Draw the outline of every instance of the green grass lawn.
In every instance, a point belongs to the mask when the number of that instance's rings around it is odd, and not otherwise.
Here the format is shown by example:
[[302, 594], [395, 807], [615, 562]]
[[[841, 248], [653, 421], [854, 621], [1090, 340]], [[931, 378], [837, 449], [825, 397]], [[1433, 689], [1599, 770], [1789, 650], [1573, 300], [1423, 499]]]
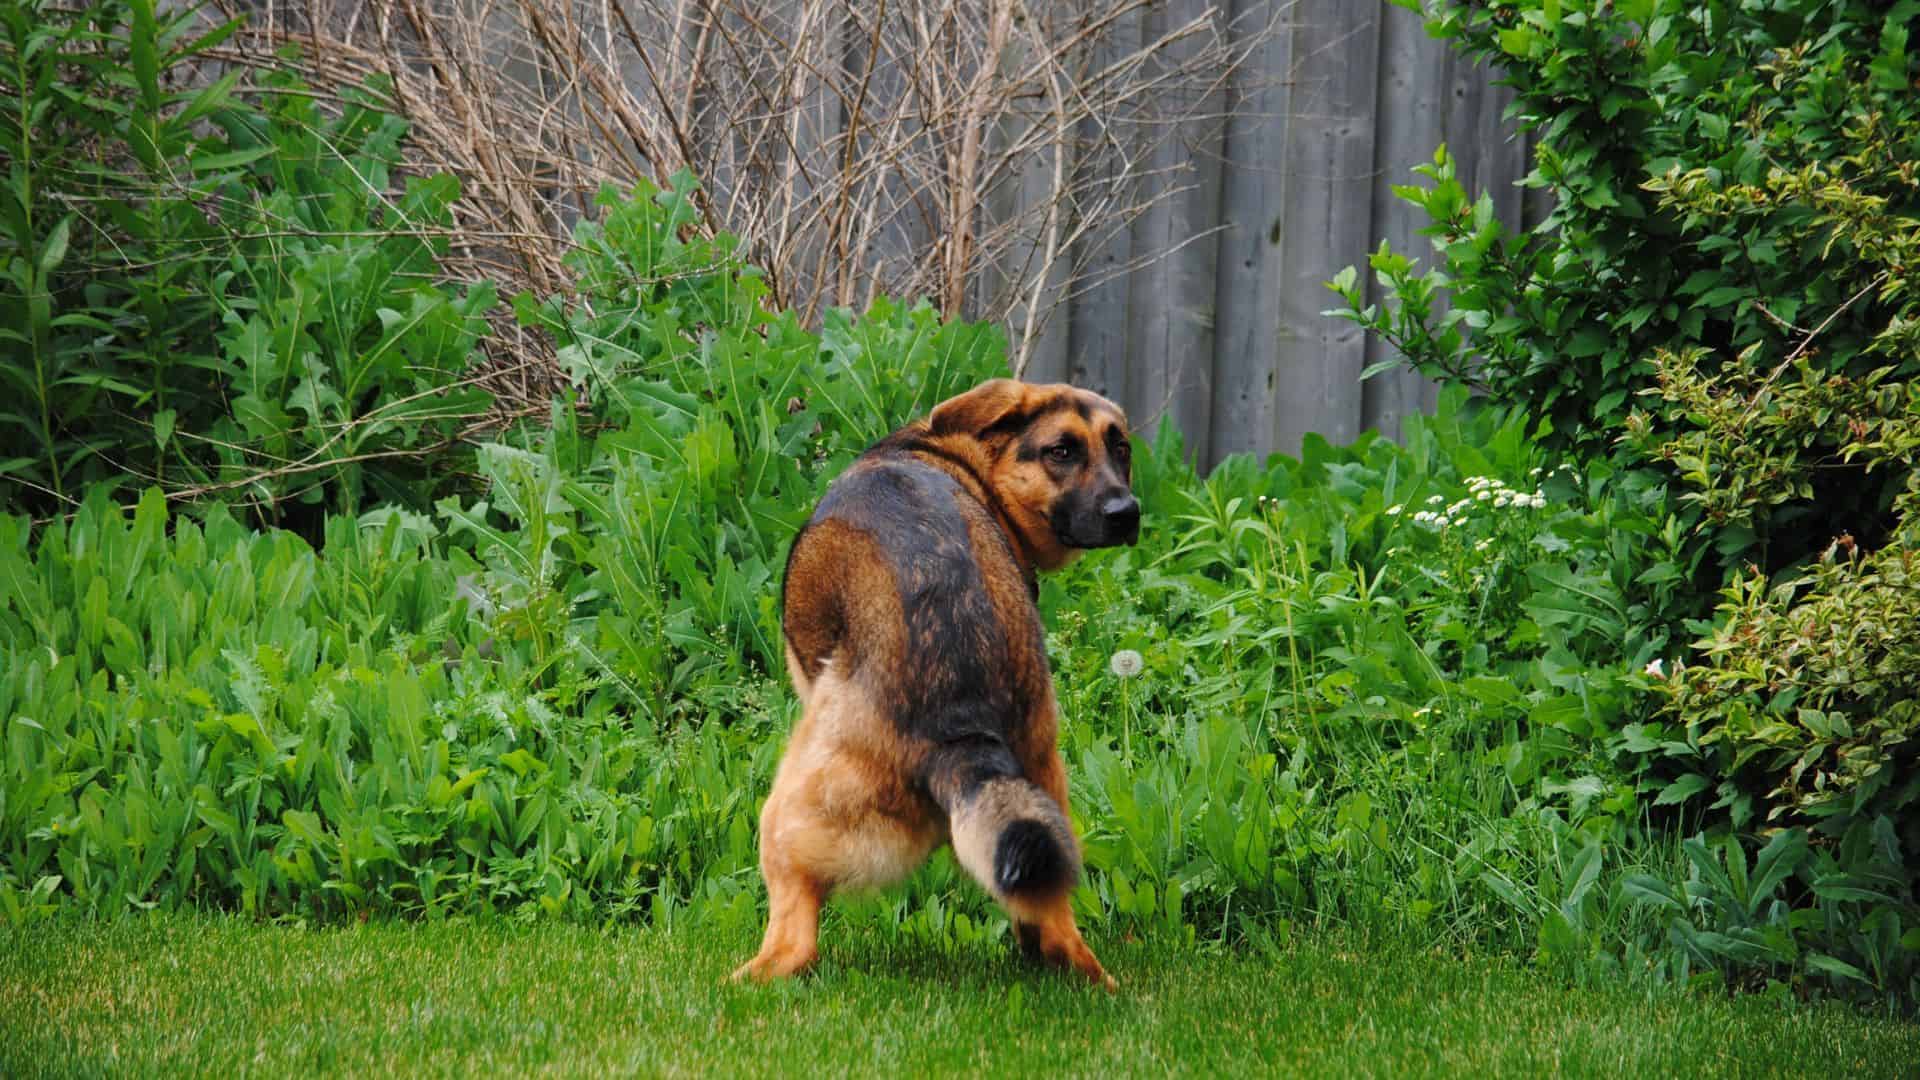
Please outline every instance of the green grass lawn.
[[994, 946], [946, 952], [830, 939], [821, 971], [797, 983], [766, 988], [723, 985], [723, 975], [752, 949], [747, 936], [544, 926], [377, 924], [319, 931], [257, 926], [228, 919], [175, 917], [112, 923], [66, 923], [0, 932], [0, 1075], [293, 1073], [311, 1071], [460, 1075], [545, 1068], [568, 1073], [791, 1074], [804, 1067], [840, 1073], [1310, 1074], [1317, 1075], [1912, 1075], [1920, 1057], [1920, 1027], [1826, 1007], [1785, 1006], [1762, 999], [1577, 991], [1504, 962], [1301, 942], [1272, 957], [1093, 942], [1124, 985], [1110, 996], [1031, 969]]

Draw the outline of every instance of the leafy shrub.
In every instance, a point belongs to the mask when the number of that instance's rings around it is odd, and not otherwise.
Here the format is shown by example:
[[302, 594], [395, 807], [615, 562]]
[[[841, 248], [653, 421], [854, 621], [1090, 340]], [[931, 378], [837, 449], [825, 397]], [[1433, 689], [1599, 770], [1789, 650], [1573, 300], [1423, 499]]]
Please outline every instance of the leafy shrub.
[[430, 555], [438, 530], [431, 521], [398, 511], [329, 519], [323, 556], [290, 532], [251, 533], [217, 507], [201, 523], [169, 514], [153, 489], [130, 517], [95, 493], [73, 518], [30, 538], [25, 520], [0, 520], [0, 555], [9, 589], [0, 616], [0, 655], [13, 675], [0, 686], [9, 720], [0, 831], [5, 854], [0, 903], [22, 915], [57, 882], [70, 903], [92, 911], [208, 902], [251, 912], [545, 910], [557, 913], [646, 906], [658, 916], [699, 887], [709, 897], [752, 863], [750, 792], [772, 768], [767, 709], [752, 710], [750, 726], [712, 725], [699, 741], [669, 738], [629, 723], [610, 696], [576, 684], [537, 689], [532, 651], [490, 638], [469, 607], [453, 562]]
[[[1005, 369], [1000, 339], [989, 327], [941, 321], [925, 303], [907, 310], [882, 299], [860, 317], [832, 311], [819, 335], [804, 329], [791, 312], [768, 312], [760, 273], [733, 255], [732, 239], [682, 236], [694, 214], [689, 181], [662, 192], [643, 182], [628, 199], [602, 194], [603, 219], [580, 225], [569, 261], [580, 287], [568, 300], [515, 300], [522, 318], [553, 333], [597, 423], [587, 428], [562, 415], [551, 429], [481, 450], [480, 471], [491, 483], [488, 503], [462, 508], [457, 500], [442, 501], [442, 510], [475, 536], [511, 606], [578, 572], [576, 591], [605, 609], [592, 644], [605, 663], [624, 673], [651, 716], [663, 719], [701, 706], [690, 689], [781, 670], [778, 582], [787, 547], [829, 479], [869, 444], [941, 400]], [[501, 519], [519, 527], [499, 533], [487, 522]]]
[[[1908, 31], [1920, 4], [1867, 0], [1700, 4], [1670, 0], [1400, 0], [1428, 12], [1430, 29], [1502, 68], [1517, 96], [1514, 110], [1539, 141], [1528, 184], [1554, 194], [1553, 211], [1536, 231], [1515, 235], [1493, 216], [1490, 200], [1464, 191], [1444, 150], [1422, 172], [1431, 186], [1396, 189], [1428, 215], [1437, 265], [1418, 272], [1410, 254], [1383, 248], [1370, 259], [1384, 299], [1370, 306], [1354, 272], [1335, 280], [1345, 316], [1385, 336], [1407, 364], [1533, 411], [1550, 422], [1549, 443], [1591, 458], [1607, 456], [1654, 382], [1657, 350], [1709, 349], [1716, 367], [1742, 355], [1761, 366], [1797, 351], [1823, 371], [1852, 373], [1887, 364], [1903, 379], [1920, 370], [1911, 352], [1887, 354], [1874, 343], [1911, 299], [1876, 286], [1871, 247], [1827, 243], [1834, 220], [1872, 206], [1894, 219], [1915, 212], [1910, 165], [1920, 153], [1920, 104]], [[1884, 535], [1886, 499], [1898, 487], [1842, 470], [1828, 470], [1809, 491], [1821, 512], [1809, 515], [1806, 504], [1757, 507], [1750, 521], [1707, 520], [1711, 540], [1729, 567], [1758, 544], [1776, 568], [1821, 550], [1837, 524], [1864, 538]], [[1753, 200], [1738, 214], [1712, 213], [1663, 197], [1671, 185], [1738, 194], [1768, 185], [1775, 173], [1825, 177], [1833, 196], [1825, 205], [1793, 197]], [[1641, 422], [1668, 431], [1682, 419], [1673, 408], [1654, 408]]]
[[[1706, 967], [1731, 982], [1816, 983], [1914, 1001], [1916, 849], [1911, 604], [1914, 382], [1920, 363], [1912, 269], [1920, 245], [1912, 171], [1920, 156], [1920, 107], [1909, 37], [1920, 4], [1798, 0], [1769, 4], [1440, 1], [1427, 3], [1431, 28], [1508, 71], [1522, 119], [1541, 140], [1529, 183], [1552, 191], [1557, 204], [1541, 230], [1515, 236], [1457, 182], [1444, 148], [1403, 196], [1428, 211], [1438, 264], [1426, 272], [1385, 246], [1370, 260], [1385, 300], [1369, 306], [1352, 270], [1335, 280], [1348, 317], [1386, 336], [1413, 366], [1547, 416], [1550, 444], [1674, 484], [1674, 565], [1685, 574], [1656, 615], [1684, 620], [1721, 590], [1716, 619], [1696, 622], [1692, 656], [1655, 658], [1656, 714], [1626, 725], [1615, 745], [1622, 768], [1680, 812], [1671, 829], [1705, 828], [1657, 888], [1643, 880], [1634, 895], [1670, 918], [1668, 960]], [[1747, 892], [1744, 867], [1750, 850], [1768, 860], [1766, 904]]]
[[[1649, 612], [1685, 573], [1671, 562], [1677, 535], [1646, 514], [1664, 505], [1658, 491], [1630, 494], [1602, 478], [1546, 469], [1525, 417], [1484, 410], [1468, 416], [1455, 392], [1434, 419], [1410, 421], [1402, 448], [1370, 436], [1345, 449], [1310, 438], [1300, 460], [1230, 458], [1203, 481], [1188, 471], [1170, 432], [1137, 459], [1137, 486], [1153, 516], [1139, 549], [1084, 562], [1041, 586], [1050, 613], [1070, 766], [1090, 790], [1080, 798], [1096, 892], [1118, 919], [1143, 926], [1223, 926], [1256, 938], [1298, 919], [1337, 921], [1384, 932], [1417, 932], [1547, 951], [1575, 965], [1621, 964], [1623, 925], [1634, 921], [1618, 873], [1645, 860], [1645, 815], [1660, 789], [1616, 768], [1610, 748], [1638, 712], [1639, 667], [1670, 645]], [[1140, 673], [1123, 677], [1108, 664], [1123, 649], [1141, 654]]]
[[465, 377], [495, 301], [493, 286], [483, 283], [454, 292], [440, 284], [460, 184], [448, 174], [395, 179], [405, 127], [367, 96], [349, 97], [337, 116], [325, 117], [297, 83], [274, 74], [260, 114], [232, 117], [228, 142], [251, 168], [225, 185], [224, 267], [209, 266], [219, 299], [214, 369], [222, 376], [220, 409], [206, 429], [174, 423], [177, 438], [207, 430], [203, 445], [182, 447], [180, 469], [196, 484], [263, 502], [317, 503], [327, 495], [340, 510], [358, 509], [371, 497], [424, 509], [433, 486], [427, 456], [448, 446], [486, 412], [492, 397]]
[[[190, 41], [191, 11], [158, 16], [150, 0], [68, 7], [36, 0], [0, 8], [0, 95], [17, 104], [0, 112], [0, 159], [9, 175], [0, 208], [0, 329], [6, 359], [0, 362], [12, 404], [0, 420], [0, 478], [11, 477], [59, 497], [114, 472], [102, 455], [130, 451], [149, 461], [156, 435], [123, 415], [137, 403], [194, 415], [194, 398], [170, 384], [204, 366], [216, 306], [196, 270], [201, 246], [217, 234], [198, 205], [213, 204], [222, 177], [239, 166], [206, 122], [233, 107], [238, 72], [187, 93], [163, 88], [162, 77], [232, 31], [232, 24]], [[106, 270], [119, 264], [146, 268], [130, 274]]]
[[458, 184], [446, 176], [409, 180], [401, 193], [390, 191], [404, 127], [360, 98], [329, 118], [289, 79], [269, 73], [262, 105], [237, 94], [237, 70], [209, 81], [194, 74], [197, 58], [232, 32], [235, 22], [192, 37], [201, 22], [192, 8], [157, 12], [151, 0], [101, 0], [73, 9], [34, 0], [0, 12], [0, 90], [21, 104], [0, 116], [0, 157], [11, 178], [0, 201], [0, 372], [16, 403], [0, 420], [0, 494], [48, 509], [74, 504], [74, 494], [95, 483], [161, 483], [174, 492], [247, 501], [276, 521], [280, 500], [358, 508], [366, 495], [414, 502], [423, 451], [443, 444], [486, 408], [487, 395], [457, 386], [493, 298], [484, 286], [455, 297], [435, 283]]
[[754, 818], [778, 748], [777, 568], [785, 545], [828, 478], [871, 439], [1004, 364], [993, 332], [882, 304], [863, 317], [836, 316], [822, 337], [760, 307], [757, 276], [719, 242], [679, 240], [688, 192], [645, 189], [581, 230], [581, 293], [568, 303], [519, 305], [578, 342], [585, 390], [607, 419], [587, 425], [561, 405], [550, 428], [479, 447], [484, 499], [444, 498], [431, 516], [395, 506], [327, 517], [319, 552], [290, 532], [250, 533], [215, 505], [198, 525], [149, 489], [130, 521], [97, 486], [75, 516], [38, 531], [10, 517], [0, 538], [0, 659], [15, 676], [0, 691], [9, 742], [0, 819], [0, 904], [22, 919], [61, 897], [88, 910], [209, 902], [261, 913], [542, 911], [580, 915], [638, 910], [658, 919], [697, 899], [706, 918], [754, 918]]

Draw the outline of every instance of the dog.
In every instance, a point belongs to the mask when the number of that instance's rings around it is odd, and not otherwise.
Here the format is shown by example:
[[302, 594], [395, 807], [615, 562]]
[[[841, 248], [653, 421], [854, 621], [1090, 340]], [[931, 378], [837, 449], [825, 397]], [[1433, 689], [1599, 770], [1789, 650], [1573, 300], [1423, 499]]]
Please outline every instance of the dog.
[[836, 890], [878, 888], [900, 881], [949, 841], [961, 866], [1006, 909], [1026, 954], [1110, 989], [1115, 987], [1075, 925], [1068, 898], [1081, 872], [1079, 845], [1069, 823], [1066, 773], [1056, 745], [1058, 716], [1038, 609], [1036, 573], [1060, 568], [1088, 549], [1136, 542], [1141, 510], [1132, 492], [1127, 418], [1110, 400], [1076, 387], [994, 379], [949, 400], [872, 446], [832, 483], [790, 549], [783, 581], [783, 632], [788, 672], [803, 708], [760, 818], [760, 860], [771, 915], [760, 951], [732, 976], [761, 981], [797, 974], [815, 962], [821, 904]]

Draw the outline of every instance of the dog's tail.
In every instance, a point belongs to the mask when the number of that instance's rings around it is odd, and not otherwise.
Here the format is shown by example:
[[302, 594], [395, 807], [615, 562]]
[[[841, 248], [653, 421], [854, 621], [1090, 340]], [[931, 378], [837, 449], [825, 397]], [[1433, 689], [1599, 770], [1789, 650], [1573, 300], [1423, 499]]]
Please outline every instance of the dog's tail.
[[1070, 890], [1079, 880], [1080, 855], [1072, 830], [1058, 802], [1024, 776], [1010, 750], [997, 740], [984, 743], [951, 744], [933, 752], [927, 773], [929, 791], [947, 813], [953, 846], [961, 866], [1000, 902], [1046, 900]]

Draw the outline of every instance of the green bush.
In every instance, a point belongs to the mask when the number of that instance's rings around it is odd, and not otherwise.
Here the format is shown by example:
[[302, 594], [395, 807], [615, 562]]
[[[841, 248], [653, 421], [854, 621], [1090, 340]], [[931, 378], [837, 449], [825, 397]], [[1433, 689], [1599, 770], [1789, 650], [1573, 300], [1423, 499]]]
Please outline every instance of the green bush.
[[1614, 744], [1621, 766], [1680, 812], [1669, 829], [1701, 829], [1663, 880], [1635, 878], [1634, 896], [1667, 919], [1670, 972], [1706, 969], [1738, 984], [1814, 982], [1912, 1002], [1920, 989], [1916, 797], [1912, 614], [1914, 380], [1920, 369], [1913, 271], [1920, 248], [1914, 169], [1920, 161], [1920, 98], [1909, 37], [1920, 3], [1819, 0], [1747, 3], [1430, 0], [1429, 27], [1506, 70], [1522, 122], [1540, 141], [1529, 183], [1556, 196], [1548, 221], [1529, 235], [1512, 234], [1457, 182], [1444, 148], [1403, 196], [1428, 212], [1437, 264], [1427, 271], [1385, 246], [1370, 260], [1384, 299], [1370, 306], [1353, 270], [1334, 281], [1348, 317], [1385, 336], [1411, 365], [1549, 419], [1549, 444], [1673, 487], [1674, 566], [1693, 569], [1652, 613], [1668, 621], [1699, 615], [1689, 655], [1658, 657], [1653, 712], [1624, 726]]
[[396, 510], [329, 519], [323, 556], [289, 532], [252, 533], [215, 507], [202, 523], [169, 514], [151, 489], [130, 517], [98, 496], [32, 541], [21, 518], [0, 523], [0, 556], [9, 585], [0, 631], [9, 721], [0, 831], [5, 853], [0, 900], [13, 918], [27, 917], [55, 893], [86, 911], [209, 903], [263, 915], [288, 912], [621, 911], [644, 903], [657, 917], [696, 888], [707, 896], [752, 865], [752, 791], [772, 768], [771, 708], [748, 711], [743, 726], [709, 725], [698, 739], [666, 737], [630, 723], [613, 696], [576, 682], [540, 689], [531, 650], [498, 642], [472, 614], [455, 563], [431, 554], [439, 530], [429, 521]]
[[[1554, 195], [1553, 209], [1539, 228], [1517, 235], [1494, 217], [1490, 200], [1464, 191], [1444, 150], [1421, 172], [1432, 183], [1396, 189], [1428, 215], [1436, 265], [1420, 272], [1409, 254], [1382, 247], [1369, 262], [1382, 287], [1382, 302], [1369, 304], [1355, 272], [1335, 281], [1347, 317], [1385, 336], [1406, 364], [1534, 412], [1550, 422], [1549, 444], [1592, 458], [1611, 456], [1636, 407], [1655, 430], [1671, 430], [1684, 419], [1675, 408], [1649, 408], [1657, 351], [1705, 347], [1718, 365], [1771, 365], [1797, 350], [1823, 371], [1851, 373], [1891, 365], [1902, 379], [1920, 372], [1912, 350], [1888, 354], [1874, 345], [1891, 321], [1905, 321], [1912, 297], [1875, 286], [1875, 254], [1850, 242], [1829, 243], [1833, 217], [1849, 210], [1793, 197], [1754, 201], [1739, 214], [1709, 213], [1662, 196], [1670, 184], [1735, 192], [1766, 186], [1774, 174], [1818, 171], [1853, 203], [1877, 200], [1885, 214], [1909, 217], [1918, 210], [1910, 170], [1920, 155], [1920, 102], [1907, 33], [1920, 4], [1877, 0], [1691, 3], [1680, 0], [1398, 0], [1427, 12], [1430, 27], [1469, 54], [1499, 65], [1518, 98], [1512, 110], [1539, 141], [1528, 183]], [[1874, 542], [1887, 534], [1886, 507], [1898, 484], [1844, 469], [1827, 469], [1792, 505], [1762, 506], [1746, 520], [1703, 520], [1724, 567], [1755, 555], [1776, 568], [1818, 552], [1840, 527]]]
[[560, 405], [550, 427], [478, 449], [484, 499], [443, 498], [432, 515], [397, 506], [326, 518], [319, 551], [288, 531], [249, 532], [218, 505], [172, 516], [151, 488], [130, 520], [98, 485], [74, 516], [35, 532], [24, 518], [3, 518], [0, 714], [10, 718], [0, 821], [0, 901], [16, 919], [44, 910], [55, 894], [89, 911], [207, 902], [263, 913], [517, 911], [607, 915], [640, 908], [657, 919], [698, 898], [708, 918], [754, 918], [754, 821], [779, 743], [777, 572], [784, 547], [828, 478], [870, 440], [1004, 365], [998, 339], [986, 328], [937, 322], [926, 307], [835, 316], [821, 337], [761, 308], [757, 273], [730, 257], [730, 241], [681, 241], [687, 192], [642, 190], [583, 227], [574, 265], [586, 287], [569, 302], [520, 307], [569, 339], [602, 420], [586, 425]]
[[265, 521], [281, 520], [283, 502], [358, 509], [368, 496], [422, 505], [423, 459], [486, 410], [488, 395], [461, 383], [493, 296], [485, 286], [455, 296], [436, 283], [458, 185], [446, 175], [392, 183], [404, 127], [362, 96], [324, 117], [302, 86], [269, 72], [258, 95], [240, 96], [237, 70], [210, 81], [197, 76], [195, 62], [237, 26], [229, 22], [195, 38], [196, 10], [157, 11], [151, 0], [101, 0], [76, 8], [32, 1], [0, 6], [0, 95], [19, 104], [0, 113], [0, 330], [0, 375], [14, 403], [0, 414], [0, 498], [45, 510], [70, 507], [91, 484], [161, 485], [173, 493], [253, 504]]
[[[757, 918], [752, 821], [793, 708], [754, 639], [777, 591], [763, 582], [747, 606], [714, 603], [751, 541], [746, 515], [709, 534], [706, 501], [754, 498], [747, 471], [714, 488], [697, 458], [647, 457], [646, 428], [686, 420], [681, 401], [656, 389], [596, 439], [562, 418], [534, 447], [483, 450], [491, 485], [484, 505], [447, 500], [434, 517], [393, 509], [330, 518], [319, 550], [288, 533], [244, 530], [221, 508], [171, 519], [153, 492], [130, 517], [96, 494], [72, 520], [39, 531], [10, 518], [0, 544], [0, 657], [11, 669], [0, 900], [16, 920], [61, 904], [99, 911], [199, 903], [277, 914], [516, 912], [666, 918], [691, 903], [708, 922]], [[1647, 869], [1642, 791], [1584, 736], [1618, 728], [1651, 638], [1622, 654], [1613, 634], [1655, 597], [1641, 581], [1667, 550], [1659, 529], [1592, 477], [1546, 477], [1539, 506], [1527, 486], [1538, 454], [1518, 417], [1458, 415], [1452, 398], [1438, 420], [1413, 425], [1409, 445], [1311, 446], [1302, 460], [1237, 461], [1200, 482], [1170, 431], [1137, 457], [1150, 524], [1143, 547], [1089, 558], [1042, 588], [1065, 715], [1062, 734], [1091, 873], [1076, 903], [1089, 923], [1156, 934], [1269, 940], [1298, 925], [1334, 925], [1531, 951], [1580, 971], [1632, 970], [1636, 919], [1620, 875]], [[836, 916], [939, 942], [1005, 935], [1005, 920], [942, 859], [903, 895], [850, 904]], [[870, 349], [812, 351], [850, 382], [873, 382], [878, 361], [943, 333], [925, 318], [890, 310], [844, 325]], [[771, 378], [793, 355], [763, 346], [705, 374], [704, 401], [730, 380]], [[714, 414], [728, 455], [751, 463], [776, 448]], [[853, 438], [824, 411], [805, 430], [829, 445]], [[809, 454], [798, 513], [833, 470]], [[717, 561], [675, 576], [703, 541]], [[1415, 518], [1436, 497], [1449, 521]], [[767, 521], [765, 543], [791, 525]]]
[[[1614, 750], [1639, 709], [1640, 668], [1671, 645], [1652, 612], [1681, 578], [1675, 531], [1647, 512], [1662, 507], [1658, 489], [1637, 492], [1602, 475], [1548, 468], [1523, 416], [1483, 410], [1468, 415], [1454, 392], [1435, 418], [1410, 422], [1401, 448], [1370, 436], [1345, 449], [1310, 438], [1300, 461], [1229, 459], [1203, 481], [1189, 473], [1170, 434], [1138, 457], [1137, 487], [1156, 515], [1138, 550], [1086, 562], [1041, 587], [1052, 622], [1070, 765], [1089, 778], [1088, 854], [1114, 916], [1150, 926], [1173, 921], [1154, 907], [1177, 895], [1186, 920], [1256, 937], [1301, 919], [1515, 948], [1588, 975], [1633, 967], [1639, 923], [1619, 885], [1623, 871], [1661, 861], [1646, 821], [1664, 786], [1616, 767]], [[1108, 663], [1122, 649], [1141, 653], [1141, 674], [1122, 678]]]

